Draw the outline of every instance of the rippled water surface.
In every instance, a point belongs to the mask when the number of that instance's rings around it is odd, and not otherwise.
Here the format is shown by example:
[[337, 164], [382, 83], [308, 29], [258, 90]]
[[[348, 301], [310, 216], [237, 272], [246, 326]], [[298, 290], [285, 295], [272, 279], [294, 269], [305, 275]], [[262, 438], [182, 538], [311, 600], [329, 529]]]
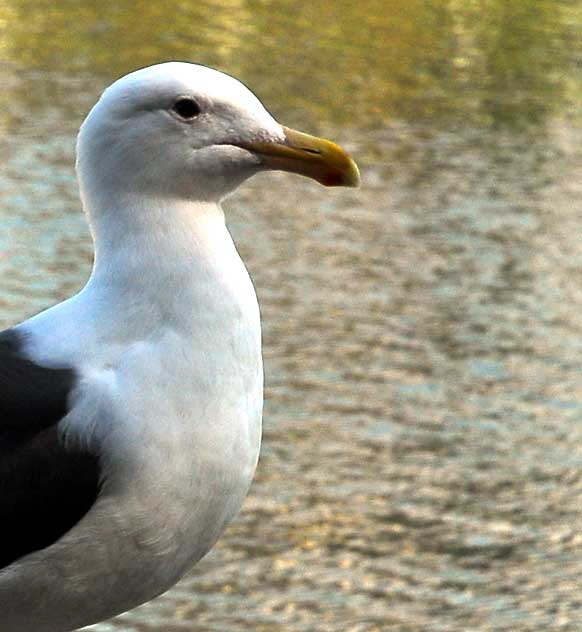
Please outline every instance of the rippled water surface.
[[257, 176], [227, 203], [229, 224], [255, 282], [262, 308], [266, 367], [265, 441], [256, 480], [243, 510], [212, 553], [170, 592], [134, 611], [92, 628], [96, 632], [164, 631], [219, 632], [525, 631], [582, 630], [582, 5], [574, 0], [373, 0], [324, 2], [244, 0], [160, 3], [151, 2], [0, 0], [0, 325], [7, 326], [70, 295], [81, 287], [91, 267], [92, 248], [79, 203], [73, 169], [75, 130], [105, 84], [131, 69], [167, 58], [187, 59], [212, 65], [243, 78], [282, 122], [341, 141], [358, 158], [364, 179], [361, 190], [328, 190], [287, 173]]

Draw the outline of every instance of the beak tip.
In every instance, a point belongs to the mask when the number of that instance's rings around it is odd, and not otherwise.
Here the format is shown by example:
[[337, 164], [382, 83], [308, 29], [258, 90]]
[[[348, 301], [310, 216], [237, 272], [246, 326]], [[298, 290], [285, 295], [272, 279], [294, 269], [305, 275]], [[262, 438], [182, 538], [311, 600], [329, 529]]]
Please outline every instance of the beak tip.
[[320, 181], [324, 186], [331, 187], [340, 187], [359, 188], [361, 181], [360, 173], [356, 163], [351, 158], [349, 164], [344, 167], [330, 171], [323, 176]]
[[359, 188], [361, 184], [361, 177], [360, 172], [355, 162], [352, 161], [352, 169], [348, 176], [346, 180], [346, 186], [353, 188]]

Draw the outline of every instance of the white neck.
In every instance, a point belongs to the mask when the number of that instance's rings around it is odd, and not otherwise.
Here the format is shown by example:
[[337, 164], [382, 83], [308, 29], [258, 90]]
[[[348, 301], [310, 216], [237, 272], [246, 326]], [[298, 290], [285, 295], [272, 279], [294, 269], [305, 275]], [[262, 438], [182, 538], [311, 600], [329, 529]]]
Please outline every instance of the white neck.
[[161, 281], [168, 275], [174, 278], [182, 272], [191, 272], [191, 267], [196, 264], [210, 263], [222, 254], [224, 249], [231, 253], [232, 241], [225, 225], [224, 214], [218, 203], [174, 200], [154, 200], [133, 196], [108, 209], [100, 209], [98, 213], [87, 208], [90, 224], [95, 244], [95, 261], [91, 281], [116, 285], [151, 283], [155, 277]]
[[128, 345], [172, 330], [188, 344], [213, 334], [220, 345], [228, 332], [241, 326], [254, 332], [253, 337], [260, 341], [259, 309], [253, 286], [225, 224], [223, 211], [217, 203], [180, 202], [173, 200], [156, 200], [135, 199], [105, 210], [87, 209], [95, 242], [96, 255], [93, 271], [84, 289], [72, 298], [38, 315], [26, 323], [31, 346], [39, 359], [49, 364], [82, 362], [89, 356], [101, 363], [101, 356], [115, 351], [115, 345]]
[[[118, 315], [125, 314], [128, 335], [146, 335], [154, 329], [167, 326], [184, 331], [193, 331], [219, 316], [225, 328], [234, 320], [250, 318], [258, 326], [258, 310], [254, 289], [225, 224], [224, 214], [219, 204], [170, 200], [147, 200], [135, 198], [122, 206], [95, 215], [90, 212], [90, 221], [95, 241], [96, 254], [94, 268], [86, 290], [89, 294], [105, 300]], [[138, 321], [144, 329], [140, 332], [133, 329]]]
[[[253, 332], [253, 337], [260, 346], [260, 324], [257, 300], [252, 283], [225, 224], [223, 212], [219, 204], [168, 200], [147, 200], [136, 197], [105, 209], [87, 209], [94, 239], [96, 253], [93, 271], [85, 288], [73, 298], [37, 316], [26, 327], [35, 329], [42, 344], [36, 352], [48, 363], [75, 361], [90, 354], [98, 358], [115, 344], [126, 345], [155, 336], [164, 331], [173, 331], [187, 341], [207, 339], [210, 331], [219, 345], [226, 339], [225, 334], [242, 327]], [[79, 322], [91, 323], [90, 327], [78, 327]]]

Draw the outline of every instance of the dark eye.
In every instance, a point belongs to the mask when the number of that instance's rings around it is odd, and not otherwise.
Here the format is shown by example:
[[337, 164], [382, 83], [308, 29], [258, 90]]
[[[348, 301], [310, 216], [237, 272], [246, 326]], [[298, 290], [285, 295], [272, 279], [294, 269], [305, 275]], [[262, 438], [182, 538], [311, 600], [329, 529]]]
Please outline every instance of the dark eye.
[[177, 100], [174, 104], [173, 109], [182, 119], [189, 120], [194, 118], [200, 114], [201, 110], [200, 106], [193, 99], [189, 98], [182, 97]]

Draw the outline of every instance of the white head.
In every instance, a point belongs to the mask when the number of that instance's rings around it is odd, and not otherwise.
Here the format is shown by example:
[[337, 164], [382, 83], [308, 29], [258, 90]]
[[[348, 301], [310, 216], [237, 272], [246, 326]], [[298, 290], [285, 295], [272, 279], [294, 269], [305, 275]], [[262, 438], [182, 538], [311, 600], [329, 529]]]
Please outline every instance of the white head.
[[82, 125], [77, 144], [77, 167], [83, 200], [91, 208], [105, 190], [115, 197], [137, 194], [161, 198], [197, 200], [218, 200], [232, 191], [245, 179], [262, 170], [283, 169], [311, 176], [325, 184], [355, 186], [358, 179], [355, 164], [337, 145], [289, 130], [278, 124], [253, 94], [237, 80], [220, 72], [199, 65], [177, 62], [169, 62], [138, 70], [118, 80], [107, 88]]
[[204, 199], [222, 197], [260, 169], [260, 158], [238, 145], [253, 139], [276, 142], [284, 140], [284, 132], [253, 94], [234, 78], [202, 66], [184, 63], [165, 63], [136, 71], [120, 79], [107, 88], [82, 125], [78, 140], [77, 166], [83, 198], [92, 198], [95, 186], [101, 191], [145, 194], [154, 196]]

